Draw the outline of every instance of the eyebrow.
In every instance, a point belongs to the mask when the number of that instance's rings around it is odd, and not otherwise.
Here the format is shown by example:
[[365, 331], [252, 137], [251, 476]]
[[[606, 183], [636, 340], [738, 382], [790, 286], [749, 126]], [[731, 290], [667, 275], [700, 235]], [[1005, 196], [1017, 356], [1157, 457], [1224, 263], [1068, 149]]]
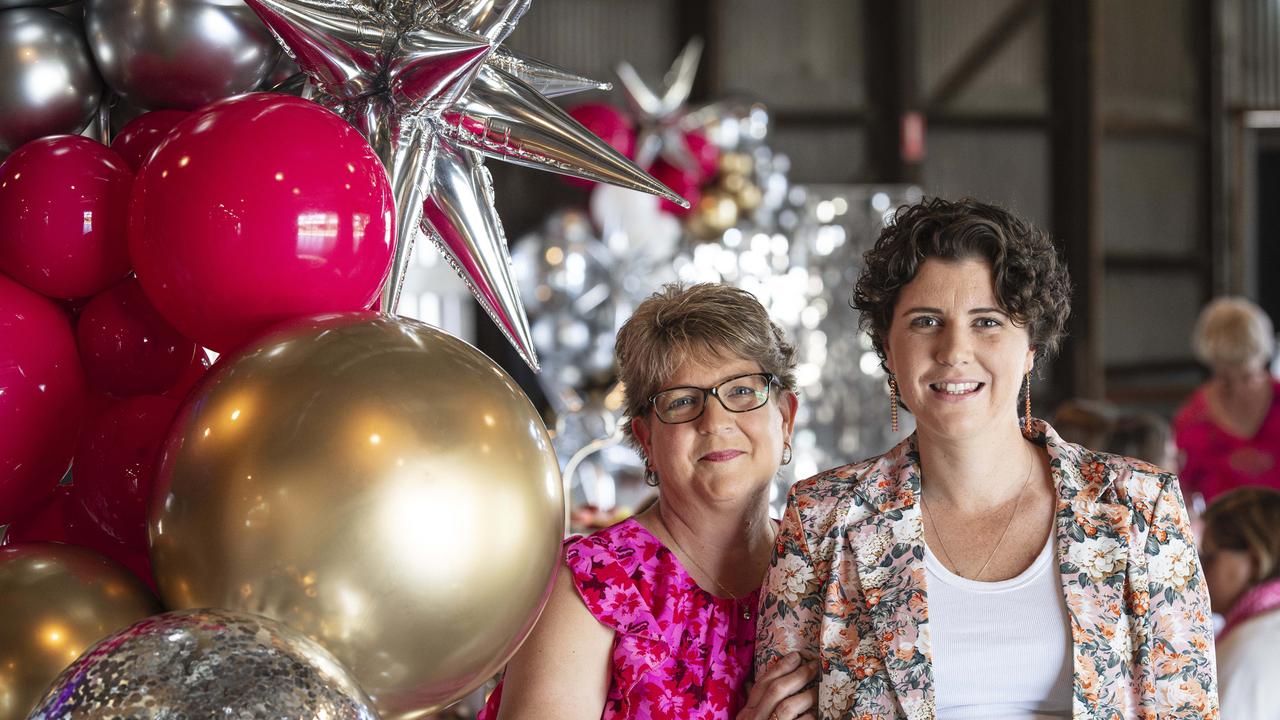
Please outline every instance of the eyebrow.
[[[903, 315], [918, 314], [944, 314], [943, 309], [932, 307], [915, 307], [904, 311]], [[1006, 311], [993, 307], [980, 307], [969, 310], [970, 315], [994, 313], [1003, 315], [1007, 315]]]

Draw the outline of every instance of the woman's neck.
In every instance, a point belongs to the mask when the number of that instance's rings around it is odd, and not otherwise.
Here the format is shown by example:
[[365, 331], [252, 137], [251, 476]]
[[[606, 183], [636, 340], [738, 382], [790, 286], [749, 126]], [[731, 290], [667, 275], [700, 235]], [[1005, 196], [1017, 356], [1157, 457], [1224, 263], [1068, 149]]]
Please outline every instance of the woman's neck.
[[771, 556], [777, 526], [770, 520], [767, 495], [762, 494], [743, 505], [708, 507], [698, 503], [660, 500], [636, 519], [671, 547], [693, 557], [695, 568], [685, 568], [692, 571], [699, 569], [714, 576], [706, 579], [719, 583], [736, 595], [749, 592], [760, 584]]
[[1023, 436], [1015, 424], [1010, 423], [1009, 428], [987, 436], [960, 439], [940, 438], [923, 430], [917, 432], [917, 446], [921, 458], [922, 488], [928, 502], [941, 502], [962, 512], [980, 512], [1005, 505], [1020, 493], [1037, 460], [1032, 443]]

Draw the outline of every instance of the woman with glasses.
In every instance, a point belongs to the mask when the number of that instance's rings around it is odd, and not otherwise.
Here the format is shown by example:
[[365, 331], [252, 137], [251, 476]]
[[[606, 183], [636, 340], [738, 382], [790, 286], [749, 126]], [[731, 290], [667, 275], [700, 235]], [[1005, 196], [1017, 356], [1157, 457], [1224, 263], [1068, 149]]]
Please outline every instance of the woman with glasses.
[[881, 456], [821, 473], [793, 486], [761, 604], [756, 669], [766, 672], [794, 652], [821, 662], [817, 711], [821, 718], [867, 718], [1044, 720], [1048, 718], [1213, 718], [1217, 713], [1212, 631], [1206, 587], [1176, 477], [1149, 464], [1068, 443], [1029, 412], [1032, 371], [1057, 347], [1069, 309], [1069, 279], [1047, 235], [1002, 209], [977, 202], [934, 199], [900, 209], [867, 255], [853, 298], [888, 375], [889, 419], [895, 425], [900, 407], [914, 414], [916, 433]]
[[751, 682], [758, 590], [772, 554], [777, 527], [768, 514], [769, 487], [781, 464], [789, 462], [796, 406], [794, 350], [751, 293], [724, 285], [701, 284], [685, 287], [670, 285], [640, 304], [618, 334], [616, 354], [625, 396], [628, 436], [645, 460], [647, 481], [658, 489], [658, 501], [648, 510], [602, 531], [566, 542], [563, 569], [534, 631], [507, 667], [504, 681], [480, 716], [481, 720], [523, 718], [586, 718], [786, 720], [815, 717], [814, 666], [791, 654]]

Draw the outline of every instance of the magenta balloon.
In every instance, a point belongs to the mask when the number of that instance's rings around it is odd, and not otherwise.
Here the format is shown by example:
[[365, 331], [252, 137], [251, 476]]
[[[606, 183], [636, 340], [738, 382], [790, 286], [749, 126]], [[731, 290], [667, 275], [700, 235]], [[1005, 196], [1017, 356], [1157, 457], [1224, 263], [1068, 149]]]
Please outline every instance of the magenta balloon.
[[85, 423], [75, 455], [73, 470], [73, 494], [93, 523], [132, 552], [144, 554], [148, 551], [147, 513], [159, 451], [181, 401], [157, 395], [141, 395], [117, 401]]
[[394, 226], [392, 192], [382, 165], [363, 137], [337, 115], [309, 101], [274, 93], [259, 93], [221, 100], [195, 112], [178, 124], [144, 164], [135, 183], [130, 207], [129, 246], [139, 281], [151, 302], [182, 334], [220, 353], [232, 350], [274, 323], [301, 315], [363, 309], [373, 301], [390, 267]]
[[131, 277], [96, 295], [81, 311], [76, 327], [80, 356], [90, 383], [97, 390], [119, 396], [162, 393], [172, 387], [189, 367], [197, 350], [196, 344], [183, 336], [153, 307], [136, 279]]
[[111, 142], [111, 146], [136, 173], [143, 163], [176, 124], [191, 114], [187, 111], [177, 110], [155, 110], [141, 115], [128, 122]]
[[656, 179], [674, 191], [690, 203], [690, 208], [683, 208], [665, 199], [661, 199], [659, 206], [661, 210], [681, 218], [687, 216], [697, 204], [702, 194], [701, 170], [688, 170], [680, 168], [660, 158], [654, 164], [649, 173]]
[[684, 135], [685, 144], [700, 171], [698, 181], [701, 185], [715, 178], [720, 154], [719, 147], [712, 143], [700, 132], [689, 132]]
[[67, 469], [75, 447], [87, 392], [71, 326], [64, 312], [52, 302], [0, 274], [0, 526], [21, 517], [50, 494]]
[[[593, 102], [577, 105], [569, 110], [569, 114], [591, 132], [602, 139], [625, 156], [632, 158], [635, 148], [636, 134], [634, 124], [628, 116], [619, 109], [607, 103]], [[561, 175], [562, 180], [577, 187], [590, 188], [594, 186], [595, 182]]]
[[130, 268], [126, 236], [128, 203], [134, 174], [113, 150], [87, 137], [66, 135], [41, 138], [25, 144], [10, 155], [0, 167], [0, 222], [5, 230], [0, 235], [0, 269], [28, 287], [53, 298], [76, 298], [95, 294], [126, 275]]

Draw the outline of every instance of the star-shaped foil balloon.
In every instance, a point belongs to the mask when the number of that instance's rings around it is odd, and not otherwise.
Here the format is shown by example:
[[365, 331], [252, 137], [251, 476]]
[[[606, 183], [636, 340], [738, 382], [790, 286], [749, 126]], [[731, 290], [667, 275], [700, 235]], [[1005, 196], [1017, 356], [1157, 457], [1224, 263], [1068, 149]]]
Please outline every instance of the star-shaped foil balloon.
[[559, 109], [546, 97], [608, 86], [499, 48], [532, 0], [384, 0], [376, 7], [354, 0], [246, 0], [315, 86], [314, 100], [338, 112], [364, 135], [386, 166], [395, 193], [397, 236], [392, 270], [382, 295], [382, 309], [394, 313], [417, 231], [422, 228], [460, 274], [482, 306], [529, 365], [538, 370], [527, 317], [514, 284], [505, 236], [494, 204], [490, 176], [482, 161], [483, 156], [656, 194], [686, 206], [683, 200]]
[[637, 122], [636, 161], [640, 167], [650, 168], [655, 160], [660, 157], [675, 166], [687, 170], [697, 170], [698, 165], [684, 138], [689, 128], [685, 117], [689, 111], [687, 104], [700, 61], [703, 45], [701, 38], [694, 37], [688, 42], [665, 75], [661, 89], [657, 91], [644, 82], [632, 65], [625, 61], [619, 63], [616, 70], [627, 102]]

